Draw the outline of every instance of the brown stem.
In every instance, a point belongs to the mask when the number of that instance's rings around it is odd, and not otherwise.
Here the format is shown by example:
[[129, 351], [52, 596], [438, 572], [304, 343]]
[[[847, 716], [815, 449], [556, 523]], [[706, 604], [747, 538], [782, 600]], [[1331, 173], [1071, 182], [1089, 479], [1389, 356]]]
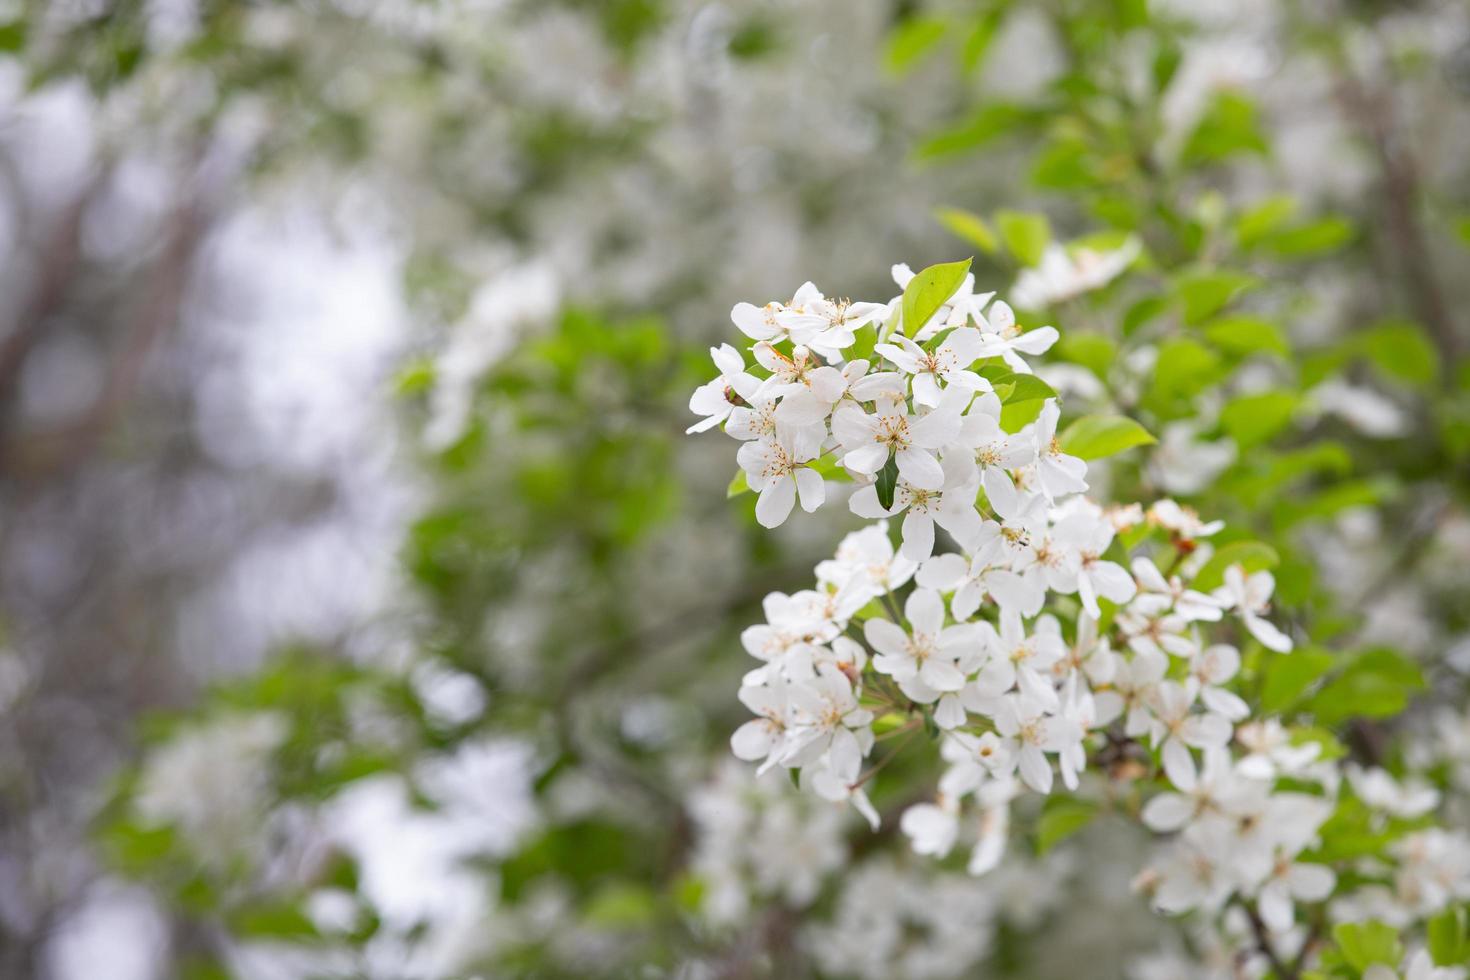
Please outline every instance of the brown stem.
[[894, 759], [899, 755], [912, 739], [917, 729], [907, 733], [903, 739], [881, 760], [871, 767], [856, 780], [848, 789], [856, 790], [874, 777]]
[[1374, 150], [1381, 170], [1382, 198], [1393, 252], [1398, 258], [1398, 266], [1417, 316], [1424, 322], [1440, 351], [1442, 376], [1447, 378], [1460, 352], [1461, 340], [1439, 283], [1420, 213], [1421, 194], [1418, 164], [1396, 127], [1391, 94], [1370, 92], [1341, 59], [1338, 97], [1347, 115], [1356, 121]]
[[1238, 899], [1237, 902], [1247, 915], [1257, 947], [1267, 958], [1278, 980], [1298, 980], [1300, 973], [1297, 965], [1289, 966], [1281, 959], [1271, 942], [1264, 922], [1253, 904], [1243, 899]]

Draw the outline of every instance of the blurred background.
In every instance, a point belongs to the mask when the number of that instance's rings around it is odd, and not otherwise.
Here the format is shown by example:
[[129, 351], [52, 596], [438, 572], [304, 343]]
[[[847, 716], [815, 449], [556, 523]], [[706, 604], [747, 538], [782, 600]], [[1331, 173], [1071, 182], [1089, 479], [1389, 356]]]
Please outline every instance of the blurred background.
[[[1068, 348], [1050, 382], [1081, 402], [1128, 383], [1162, 445], [1137, 479], [1208, 509], [1254, 514], [1288, 540], [1281, 597], [1362, 643], [1390, 642], [1429, 676], [1427, 718], [1454, 728], [1470, 653], [1466, 619], [1470, 192], [1470, 8], [1449, 0], [1046, 0], [1040, 3], [807, 0], [8, 1], [0, 9], [0, 973], [18, 978], [666, 976], [1048, 976], [1085, 954], [1101, 976], [1124, 975], [1170, 936], [1127, 889], [1140, 842], [1118, 832], [1118, 865], [1079, 876], [1075, 853], [1024, 848], [980, 881], [932, 864], [726, 759], [728, 734], [745, 716], [732, 694], [750, 662], [737, 641], [767, 591], [800, 589], [854, 519], [837, 507], [769, 534], [753, 526], [750, 497], [726, 501], [732, 448], [718, 433], [686, 438], [688, 392], [709, 377], [708, 346], [731, 338], [730, 305], [788, 297], [809, 278], [830, 294], [884, 301], [897, 292], [888, 269], [976, 255], [979, 280], [1003, 291], [1038, 257], [993, 241], [1022, 215], [1045, 215], [1053, 240], [1142, 240], [1150, 289], [1169, 294], [1203, 249], [1250, 277], [1252, 322], [1171, 348], [1196, 322]], [[1141, 294], [1114, 289], [1083, 301], [1042, 297], [1063, 332], [1152, 317]], [[1281, 388], [1294, 400], [1271, 431], [1238, 431], [1219, 417], [1227, 398]]]

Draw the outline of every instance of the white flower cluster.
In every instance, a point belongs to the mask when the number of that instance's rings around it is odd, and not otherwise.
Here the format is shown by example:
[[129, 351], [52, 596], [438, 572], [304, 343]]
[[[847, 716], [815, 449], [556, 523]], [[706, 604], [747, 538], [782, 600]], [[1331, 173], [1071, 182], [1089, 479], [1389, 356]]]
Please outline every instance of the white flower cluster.
[[1287, 933], [1295, 924], [1294, 901], [1318, 902], [1329, 897], [1337, 879], [1325, 864], [1300, 862], [1296, 858], [1316, 841], [1321, 826], [1335, 810], [1335, 800], [1329, 795], [1272, 791], [1277, 774], [1308, 780], [1314, 773], [1331, 788], [1335, 781], [1334, 767], [1314, 767], [1318, 746], [1291, 747], [1278, 727], [1258, 724], [1242, 731], [1242, 740], [1262, 749], [1236, 761], [1222, 744], [1207, 750], [1202, 771], [1185, 780], [1173, 779], [1177, 791], [1155, 795], [1143, 809], [1142, 818], [1147, 827], [1160, 832], [1180, 831], [1161, 862], [1141, 873], [1135, 885], [1150, 895], [1155, 908], [1172, 914], [1194, 909], [1216, 912], [1235, 894], [1253, 899], [1265, 926], [1274, 933]]
[[140, 773], [135, 803], [139, 818], [147, 827], [175, 826], [203, 860], [223, 866], [243, 850], [261, 845], [270, 802], [275, 753], [290, 735], [289, 719], [275, 712], [237, 712], [188, 726], [149, 755]]
[[991, 951], [999, 909], [992, 890], [960, 874], [923, 874], [919, 869], [900, 867], [885, 854], [864, 863], [849, 875], [837, 900], [832, 923], [809, 928], [803, 936], [804, 945], [824, 973], [873, 980], [885, 980], [890, 977], [947, 978], [966, 975]]
[[[1290, 651], [1291, 639], [1265, 618], [1274, 584], [1271, 574], [1231, 565], [1211, 592], [1192, 587], [1220, 523], [1207, 524], [1171, 500], [1105, 510], [1084, 497], [1088, 465], [1059, 446], [1057, 400], [1047, 396], [1025, 424], [1004, 425], [1006, 399], [1030, 368], [1022, 356], [1044, 353], [1059, 336], [1051, 326], [1022, 332], [1007, 304], [975, 292], [969, 276], [924, 324], [903, 324], [906, 296], [881, 304], [830, 300], [806, 283], [790, 303], [735, 306], [731, 319], [754, 343], [755, 369], [729, 344], [712, 352], [721, 375], [697, 391], [690, 408], [706, 417], [694, 430], [718, 426], [742, 443], [736, 455], [765, 526], [781, 525], [798, 499], [808, 512], [825, 503], [826, 477], [856, 482], [849, 508], [879, 522], [845, 537], [834, 558], [817, 566], [817, 588], [765, 598], [766, 623], [745, 630], [742, 644], [762, 665], [745, 676], [739, 698], [758, 716], [735, 732], [731, 745], [739, 758], [798, 770], [801, 787], [831, 801], [851, 801], [875, 827], [880, 820], [864, 789], [886, 760], [864, 769], [878, 742], [928, 730], [948, 765], [935, 800], [907, 808], [900, 825], [920, 854], [948, 855], [964, 828], [978, 828], [969, 869], [978, 874], [996, 866], [1004, 851], [1009, 802], [1026, 788], [1048, 794], [1056, 772], [1074, 790], [1094, 751], [1134, 752], [1133, 759], [1158, 759], [1174, 790], [1150, 803], [1151, 823], [1181, 832], [1189, 847], [1215, 832], [1195, 805], [1237, 772], [1260, 788], [1262, 865], [1250, 862], [1231, 886], [1260, 892], [1278, 921], [1277, 895], [1319, 894], [1322, 876], [1288, 860], [1308, 845], [1326, 815], [1299, 794], [1271, 794], [1274, 770], [1295, 748], [1265, 744], [1236, 763], [1227, 748], [1249, 708], [1225, 687], [1241, 665], [1237, 648], [1208, 640], [1203, 631], [1233, 611], [1248, 634], [1273, 651]], [[1179, 908], [1206, 901], [1161, 872], [1157, 903]], [[1169, 547], [1131, 556], [1120, 535], [1134, 545], [1167, 537]], [[934, 554], [936, 523], [958, 546], [958, 552]], [[903, 516], [900, 548], [895, 551], [884, 519]], [[912, 274], [898, 266], [894, 279], [905, 286]], [[867, 328], [877, 335], [860, 347], [857, 334]], [[980, 819], [960, 820], [969, 805]]]
[[844, 830], [845, 814], [790, 792], [781, 776], [774, 772], [753, 780], [747, 768], [730, 759], [709, 782], [691, 792], [688, 805], [697, 831], [697, 844], [690, 864], [706, 888], [701, 906], [707, 918], [718, 925], [743, 921], [760, 902], [778, 899], [786, 908], [801, 909], [813, 904], [825, 877], [849, 860]]

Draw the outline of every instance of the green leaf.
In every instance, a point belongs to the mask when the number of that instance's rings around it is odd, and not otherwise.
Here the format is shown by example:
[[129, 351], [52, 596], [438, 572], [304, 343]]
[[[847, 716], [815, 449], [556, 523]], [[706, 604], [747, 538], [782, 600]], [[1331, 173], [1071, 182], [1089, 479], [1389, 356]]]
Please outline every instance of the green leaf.
[[1307, 520], [1324, 520], [1350, 508], [1375, 507], [1395, 491], [1396, 485], [1391, 478], [1379, 478], [1342, 481], [1302, 495], [1280, 500], [1275, 504], [1274, 515], [1278, 529], [1285, 529]]
[[1281, 195], [1268, 198], [1240, 215], [1235, 224], [1236, 237], [1241, 248], [1248, 249], [1258, 244], [1279, 228], [1283, 223], [1294, 215], [1298, 207], [1298, 202], [1290, 196]]
[[1347, 757], [1347, 750], [1334, 733], [1327, 729], [1316, 726], [1298, 726], [1290, 728], [1290, 744], [1294, 746], [1313, 744], [1319, 747], [1319, 761], [1331, 761]]
[[1434, 346], [1417, 324], [1406, 321], [1385, 321], [1361, 333], [1357, 339], [1357, 349], [1388, 379], [1416, 386], [1428, 385], [1434, 382], [1439, 373], [1439, 356]]
[[1057, 397], [1055, 390], [1033, 374], [1008, 373], [994, 380], [993, 384], [997, 395], [1004, 404]]
[[1403, 950], [1396, 929], [1377, 921], [1359, 923], [1343, 923], [1334, 927], [1333, 933], [1344, 958], [1355, 970], [1364, 971], [1374, 964], [1383, 964], [1396, 969], [1403, 957]]
[[1156, 92], [1161, 93], [1167, 89], [1182, 61], [1182, 50], [1178, 43], [1167, 37], [1160, 37], [1159, 42], [1160, 46], [1152, 61], [1151, 72]]
[[1353, 236], [1353, 226], [1347, 219], [1337, 216], [1328, 216], [1284, 230], [1270, 236], [1264, 244], [1266, 249], [1284, 258], [1300, 258], [1331, 252], [1345, 245]]
[[1470, 937], [1467, 933], [1466, 910], [1464, 906], [1451, 906], [1430, 919], [1426, 926], [1428, 950], [1437, 966], [1451, 966], [1464, 964], [1470, 960]]
[[1054, 137], [1037, 159], [1032, 172], [1032, 181], [1037, 187], [1063, 190], [1092, 187], [1097, 183], [1093, 153], [1088, 143], [1076, 134], [1066, 133]]
[[298, 939], [317, 935], [317, 930], [308, 916], [297, 905], [286, 903], [266, 903], [251, 905], [232, 911], [230, 925], [235, 933], [252, 938]]
[[1267, 714], [1280, 714], [1285, 712], [1299, 700], [1313, 683], [1328, 672], [1337, 659], [1324, 651], [1313, 649], [1303, 649], [1274, 657], [1266, 669], [1264, 686], [1261, 697], [1261, 709]]
[[917, 333], [959, 289], [968, 273], [972, 259], [930, 266], [917, 273], [905, 288], [902, 303], [903, 316], [902, 321], [904, 332], [911, 336]]
[[1176, 417], [1194, 412], [1194, 400], [1201, 391], [1222, 379], [1228, 369], [1219, 354], [1194, 339], [1187, 337], [1175, 337], [1160, 344], [1150, 386], [1144, 400], [1145, 407], [1164, 417]]
[[866, 360], [871, 361], [880, 332], [888, 332], [889, 328], [898, 318], [899, 313], [893, 313], [888, 324], [867, 324], [855, 331], [855, 343], [847, 351], [845, 356], [848, 361], [859, 360]]
[[1162, 296], [1150, 296], [1135, 302], [1125, 311], [1122, 323], [1122, 329], [1125, 337], [1130, 336], [1138, 329], [1157, 317], [1169, 308], [1169, 302], [1167, 298]]
[[1001, 428], [1008, 432], [1018, 432], [1035, 421], [1047, 403], [1047, 398], [1056, 398], [1057, 394], [1050, 385], [1033, 375], [1018, 375], [1003, 369], [1003, 373], [989, 373], [985, 376], [995, 387], [995, 397], [1001, 399]]
[[889, 458], [877, 477], [876, 484], [877, 495], [880, 505], [885, 511], [893, 508], [898, 472], [895, 454], [891, 452]]
[[28, 24], [23, 18], [0, 24], [0, 53], [12, 54], [21, 51], [25, 46], [28, 34]]
[[1014, 400], [1002, 406], [999, 423], [1004, 432], [1015, 434], [1038, 417], [1045, 404], [1045, 399], [1028, 398], [1023, 400]]
[[653, 855], [645, 838], [636, 837], [632, 829], [604, 821], [585, 820], [549, 829], [517, 850], [499, 869], [501, 895], [508, 902], [517, 902], [537, 879], [553, 874], [580, 893], [586, 893], [599, 882], [618, 875], [652, 874]]
[[1003, 103], [993, 103], [983, 107], [965, 122], [940, 132], [920, 144], [913, 155], [919, 160], [928, 160], [960, 153], [977, 148], [1023, 125], [1029, 124], [1036, 116], [1032, 111], [1019, 106]]
[[1255, 103], [1235, 90], [1222, 90], [1217, 93], [1193, 131], [1189, 135], [1181, 152], [1181, 162], [1188, 166], [1214, 163], [1242, 153], [1266, 154], [1267, 144], [1259, 128]]
[[1124, 416], [1091, 415], [1078, 419], [1066, 428], [1060, 436], [1059, 443], [1063, 452], [1087, 460], [1111, 456], [1137, 446], [1154, 444], [1157, 440], [1135, 420]]
[[896, 76], [902, 76], [909, 71], [941, 42], [947, 33], [948, 23], [944, 18], [933, 16], [913, 16], [902, 21], [889, 37], [884, 56], [884, 69]]
[[102, 841], [105, 852], [110, 860], [124, 872], [135, 875], [142, 875], [159, 867], [178, 844], [177, 832], [170, 826], [151, 827], [139, 825], [129, 821], [120, 821], [105, 828]]
[[1290, 348], [1281, 329], [1274, 323], [1258, 317], [1242, 314], [1235, 314], [1213, 320], [1202, 328], [1206, 338], [1219, 349], [1236, 356], [1247, 356], [1260, 352], [1267, 352], [1287, 357], [1291, 354]]
[[690, 914], [697, 913], [703, 904], [707, 888], [704, 879], [690, 872], [684, 872], [678, 876], [670, 889], [670, 893], [678, 907], [683, 911]]
[[[1380, 853], [1392, 839], [1392, 834], [1381, 829], [1381, 823], [1361, 801], [1350, 795], [1342, 794], [1331, 816], [1319, 831], [1319, 845], [1314, 849], [1313, 858], [1331, 862], [1347, 861]], [[1317, 739], [1302, 739], [1303, 734], [1327, 733], [1325, 729], [1293, 729], [1292, 745], [1300, 745]], [[1346, 754], [1338, 742], [1336, 758], [1341, 758]], [[1325, 752], [1317, 757], [1323, 761], [1329, 758]]]
[[1333, 726], [1352, 718], [1382, 718], [1396, 716], [1404, 710], [1410, 697], [1425, 687], [1422, 674], [1416, 664], [1392, 650], [1378, 648], [1363, 652], [1337, 676], [1333, 678], [1308, 702], [1307, 709], [1311, 711], [1320, 725]]
[[1084, 366], [1100, 379], [1106, 380], [1108, 371], [1116, 356], [1117, 347], [1108, 337], [1093, 333], [1069, 333], [1063, 335], [1057, 349], [1058, 356], [1065, 360]]
[[995, 255], [1000, 247], [999, 239], [986, 221], [980, 216], [965, 210], [953, 208], [940, 208], [935, 211], [935, 218], [952, 234], [969, 242], [986, 254]]
[[822, 476], [824, 480], [840, 482], [851, 482], [852, 478], [851, 474], [841, 466], [835, 454], [826, 454], [810, 462], [807, 467]]
[[1257, 283], [1255, 277], [1242, 273], [1225, 270], [1197, 271], [1183, 275], [1175, 283], [1175, 292], [1184, 305], [1184, 318], [1187, 324], [1197, 324], [1214, 315], [1242, 293]]
[[1001, 237], [1007, 248], [1023, 266], [1037, 266], [1051, 238], [1050, 224], [1046, 216], [1038, 213], [1001, 210], [995, 216], [995, 221]]
[[733, 59], [743, 61], [753, 61], [775, 53], [779, 48], [781, 40], [777, 23], [774, 18], [767, 18], [756, 14], [734, 28], [729, 37], [727, 49]]
[[1045, 854], [1064, 839], [1078, 832], [1096, 817], [1101, 808], [1097, 803], [1076, 797], [1054, 795], [1047, 798], [1037, 825], [1036, 848], [1038, 854]]
[[1222, 546], [1200, 570], [1195, 577], [1192, 587], [1200, 591], [1210, 591], [1223, 584], [1225, 571], [1232, 565], [1241, 565], [1247, 574], [1271, 569], [1277, 566], [1280, 560], [1276, 551], [1270, 546], [1258, 541], [1237, 541]]
[[628, 882], [609, 882], [598, 889], [588, 902], [585, 913], [586, 923], [603, 929], [626, 930], [640, 927], [652, 921], [657, 913], [657, 902], [652, 892], [647, 886]]
[[1301, 399], [1296, 393], [1287, 391], [1268, 391], [1260, 393], [1240, 396], [1227, 404], [1221, 411], [1221, 424], [1242, 450], [1252, 448], [1267, 441], [1289, 425]]
[[736, 473], [727, 486], [727, 500], [751, 491], [747, 480], [747, 476], [743, 468]]
[[437, 375], [434, 362], [428, 357], [418, 357], [412, 359], [401, 368], [393, 380], [394, 394], [405, 397], [421, 394], [429, 390], [434, 386]]
[[983, 63], [990, 49], [992, 42], [1000, 27], [1006, 10], [1002, 7], [986, 12], [978, 17], [964, 43], [961, 58], [961, 62], [966, 72], [973, 72]]

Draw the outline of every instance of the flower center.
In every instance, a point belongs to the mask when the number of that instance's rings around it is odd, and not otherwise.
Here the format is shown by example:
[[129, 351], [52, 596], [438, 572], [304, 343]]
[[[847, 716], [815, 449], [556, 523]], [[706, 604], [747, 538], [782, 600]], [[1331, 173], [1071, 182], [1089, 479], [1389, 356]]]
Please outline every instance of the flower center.
[[875, 438], [878, 443], [887, 445], [896, 450], [907, 448], [910, 440], [908, 420], [904, 415], [887, 415], [878, 417], [877, 427]]

